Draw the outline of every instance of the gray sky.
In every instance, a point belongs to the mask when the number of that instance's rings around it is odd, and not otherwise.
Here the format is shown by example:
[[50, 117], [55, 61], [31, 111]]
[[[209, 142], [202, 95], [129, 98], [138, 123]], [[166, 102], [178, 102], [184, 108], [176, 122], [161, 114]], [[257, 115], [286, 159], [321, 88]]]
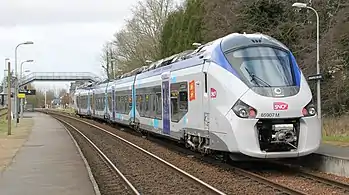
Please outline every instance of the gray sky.
[[[3, 60], [0, 70], [4, 69], [4, 59], [8, 56], [11, 60], [13, 70], [14, 68], [14, 50], [17, 44], [26, 41], [33, 41], [35, 45], [27, 45], [21, 46], [18, 50], [18, 72], [20, 62], [29, 59], [33, 59], [35, 63], [25, 63], [22, 70], [29, 70], [32, 72], [76, 72], [81, 71], [88, 72], [92, 72], [98, 75], [102, 75], [102, 70], [100, 64], [100, 60], [101, 50], [104, 43], [111, 40], [114, 33], [124, 25], [124, 20], [131, 17], [131, 6], [136, 4], [137, 0], [29, 0], [0, 0], [0, 55]], [[54, 88], [67, 87], [68, 83], [56, 82], [34, 82], [34, 86], [42, 88]], [[3, 78], [3, 70], [0, 74], [1, 79]]]

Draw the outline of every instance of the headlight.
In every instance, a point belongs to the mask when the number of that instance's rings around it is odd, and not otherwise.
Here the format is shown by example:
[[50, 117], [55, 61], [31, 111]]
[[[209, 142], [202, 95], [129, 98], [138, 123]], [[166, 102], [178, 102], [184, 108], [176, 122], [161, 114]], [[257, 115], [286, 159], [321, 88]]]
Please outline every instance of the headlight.
[[304, 117], [313, 116], [315, 116], [317, 114], [317, 110], [316, 110], [315, 106], [312, 101], [309, 103], [303, 108], [302, 113]]
[[237, 116], [241, 118], [255, 118], [257, 113], [255, 109], [247, 104], [240, 100], [238, 100], [234, 105], [232, 109]]

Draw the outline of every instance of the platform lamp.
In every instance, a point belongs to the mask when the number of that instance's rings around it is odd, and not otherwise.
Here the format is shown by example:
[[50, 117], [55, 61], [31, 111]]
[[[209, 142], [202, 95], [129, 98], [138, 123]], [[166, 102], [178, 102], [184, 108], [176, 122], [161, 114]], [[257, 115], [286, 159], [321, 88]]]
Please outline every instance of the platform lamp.
[[28, 42], [24, 42], [19, 44], [15, 47], [15, 78], [16, 76], [15, 83], [15, 95], [14, 93], [15, 112], [14, 117], [16, 118], [16, 122], [15, 124], [17, 128], [17, 123], [19, 123], [18, 110], [18, 102], [17, 98], [18, 100], [17, 94], [18, 96], [18, 83], [17, 66], [17, 51], [19, 46], [24, 45], [34, 44], [34, 42], [30, 41], [26, 41]]
[[[320, 36], [319, 29], [319, 16], [317, 11], [313, 8], [304, 3], [299, 3], [297, 2], [292, 5], [293, 7], [304, 8], [312, 10], [315, 13], [317, 22], [317, 65], [317, 75], [320, 75], [319, 56], [319, 34]], [[320, 89], [321, 91], [320, 84], [320, 79], [317, 79], [317, 106], [318, 118], [320, 119], [321, 123], [321, 129], [322, 127], [321, 110], [321, 96]]]
[[[22, 62], [21, 61], [20, 70], [20, 78], [22, 82], [23, 76], [23, 70], [22, 72], [23, 68], [23, 64], [26, 63], [30, 63], [35, 61], [33, 60], [26, 60]], [[21, 111], [20, 109], [21, 116], [21, 119], [23, 119], [24, 105], [24, 101], [22, 97], [20, 104], [21, 103], [20, 107]]]

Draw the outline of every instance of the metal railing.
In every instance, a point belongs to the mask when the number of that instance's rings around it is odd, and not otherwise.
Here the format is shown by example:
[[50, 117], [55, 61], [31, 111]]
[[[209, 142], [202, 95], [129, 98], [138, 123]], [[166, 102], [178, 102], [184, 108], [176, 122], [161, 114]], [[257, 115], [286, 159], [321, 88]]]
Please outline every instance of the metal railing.
[[20, 79], [19, 84], [19, 86], [22, 86], [36, 80], [47, 81], [75, 81], [79, 80], [94, 81], [94, 82], [100, 80], [98, 76], [92, 73], [88, 72], [33, 72]]

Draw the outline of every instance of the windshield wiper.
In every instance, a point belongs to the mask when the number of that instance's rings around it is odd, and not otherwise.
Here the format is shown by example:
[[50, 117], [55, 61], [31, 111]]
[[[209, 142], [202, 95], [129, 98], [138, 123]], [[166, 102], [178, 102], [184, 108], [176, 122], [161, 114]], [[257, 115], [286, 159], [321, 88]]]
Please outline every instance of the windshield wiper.
[[270, 87], [272, 86], [265, 81], [249, 71], [245, 66], [245, 69], [248, 73], [251, 78], [252, 78], [251, 81], [253, 81], [259, 86], [261, 85], [257, 82], [256, 78], [257, 79], [261, 82], [264, 83], [264, 86]]

